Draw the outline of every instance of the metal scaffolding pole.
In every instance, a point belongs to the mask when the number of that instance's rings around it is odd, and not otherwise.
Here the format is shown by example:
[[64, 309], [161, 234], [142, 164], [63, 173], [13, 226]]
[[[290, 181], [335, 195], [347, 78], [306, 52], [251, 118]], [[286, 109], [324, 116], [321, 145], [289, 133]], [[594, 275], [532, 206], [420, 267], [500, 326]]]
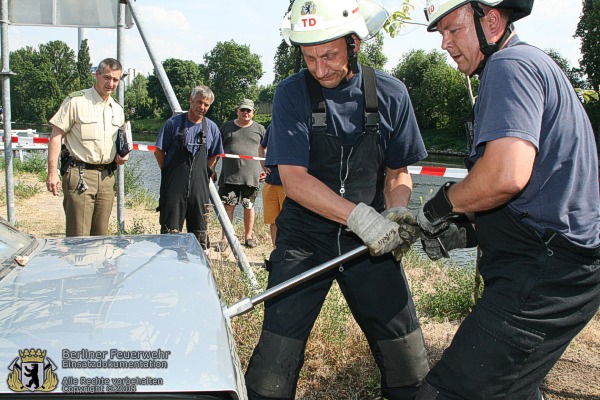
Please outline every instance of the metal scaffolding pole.
[[13, 156], [12, 146], [11, 113], [10, 80], [11, 75], [15, 75], [10, 71], [9, 62], [9, 51], [8, 28], [9, 23], [8, 12], [8, 0], [2, 0], [0, 4], [1, 46], [2, 68], [1, 74], [2, 80], [2, 94], [3, 116], [4, 140], [5, 171], [6, 189], [7, 217], [8, 222], [14, 225], [16, 221], [14, 195]]
[[[117, 58], [123, 67], [122, 78], [119, 83], [117, 91], [117, 101], [124, 106], [125, 84], [124, 78], [125, 70], [124, 50], [125, 40], [125, 18], [126, 0], [120, 0], [118, 10], [117, 39]], [[124, 233], [125, 231], [124, 189], [124, 165], [118, 165], [117, 170], [117, 229], [120, 234]]]
[[[259, 285], [253, 272], [246, 256], [241, 247], [240, 243], [235, 234], [234, 228], [230, 222], [212, 179], [209, 180], [210, 197], [215, 209], [215, 211], [236, 258], [240, 269], [245, 273], [254, 291], [259, 291]], [[146, 31], [135, 1], [128, 0], [127, 4], [130, 10], [141, 37], [146, 47], [147, 51], [168, 101], [174, 114], [181, 114], [182, 110], [162, 65], [155, 55], [152, 43]]]
[[145, 27], [140, 15], [136, 1], [126, 1], [131, 13], [147, 51], [164, 92], [171, 108], [174, 114], [178, 114], [182, 112], [181, 108], [173, 89], [161, 63], [154, 55], [155, 54], [152, 42], [146, 32]]

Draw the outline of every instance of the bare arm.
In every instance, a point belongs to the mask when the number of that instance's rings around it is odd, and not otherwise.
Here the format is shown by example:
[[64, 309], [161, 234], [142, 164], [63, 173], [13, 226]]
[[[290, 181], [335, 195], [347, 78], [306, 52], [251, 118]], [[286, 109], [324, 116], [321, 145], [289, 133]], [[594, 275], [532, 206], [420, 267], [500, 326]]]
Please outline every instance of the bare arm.
[[48, 148], [48, 166], [47, 189], [49, 191], [56, 196], [58, 192], [60, 184], [60, 180], [58, 172], [58, 160], [61, 149], [62, 139], [64, 132], [58, 127], [54, 126], [49, 139]]
[[356, 205], [340, 196], [320, 181], [308, 173], [307, 169], [304, 167], [288, 165], [279, 165], [279, 171], [286, 195], [308, 209], [326, 218], [345, 225], [349, 215]]
[[166, 153], [163, 150], [156, 148], [154, 152], [154, 155], [157, 161], [157, 163], [160, 169], [162, 169], [164, 166], [164, 162]]
[[396, 169], [386, 168], [386, 176], [385, 180], [384, 193], [386, 208], [389, 209], [396, 207], [407, 207], [409, 202], [412, 191], [412, 180], [407, 167]]
[[208, 167], [211, 169], [212, 173], [210, 177], [213, 181], [216, 181], [217, 179], [217, 174], [215, 169], [218, 161], [221, 157], [217, 156], [211, 156], [213, 157], [208, 157], [207, 162]]
[[213, 171], [215, 170], [215, 168], [217, 161], [219, 157], [217, 156], [212, 156], [207, 158], [207, 164], [209, 168]]
[[464, 213], [489, 210], [505, 204], [525, 187], [530, 179], [536, 155], [536, 148], [532, 143], [518, 138], [510, 137], [505, 137], [487, 143], [484, 155], [478, 160], [473, 168], [464, 180], [450, 187], [448, 193], [449, 199], [453, 205], [453, 212]]
[[[258, 156], [262, 158], [266, 158], [266, 156], [267, 148], [266, 148], [261, 145], [259, 145], [258, 150]], [[263, 171], [268, 174], [270, 173], [270, 169], [269, 168], [265, 166], [265, 160], [260, 160], [261, 168], [262, 166]]]

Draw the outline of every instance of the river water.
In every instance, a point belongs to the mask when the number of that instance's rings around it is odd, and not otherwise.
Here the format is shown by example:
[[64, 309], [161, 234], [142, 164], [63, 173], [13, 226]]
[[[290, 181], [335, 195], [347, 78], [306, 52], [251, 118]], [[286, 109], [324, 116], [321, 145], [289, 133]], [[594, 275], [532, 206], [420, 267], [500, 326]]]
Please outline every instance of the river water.
[[[141, 186], [158, 196], [160, 181], [160, 172], [155, 160], [153, 153], [145, 151], [135, 151], [131, 153], [129, 164], [137, 166], [141, 176]], [[422, 203], [428, 200], [438, 189], [448, 178], [434, 176], [420, 175], [413, 175], [413, 192], [409, 205], [409, 209], [416, 211]], [[461, 158], [457, 157], [439, 156], [430, 156], [418, 165], [441, 166], [459, 168], [464, 168]], [[451, 251], [451, 259], [445, 261], [448, 263], [453, 263], [464, 266], [469, 265], [474, 265], [475, 255], [475, 249], [463, 249]], [[262, 199], [260, 191], [255, 203], [255, 208], [257, 213], [262, 212]], [[234, 219], [241, 221], [243, 216], [241, 207], [236, 207], [234, 214]], [[420, 245], [413, 246], [419, 253], [423, 254]], [[217, 173], [220, 173], [220, 161], [217, 164]], [[154, 145], [154, 143], [144, 142], [137, 142], [143, 144]]]
[[[155, 159], [153, 153], [145, 151], [134, 151], [131, 153], [129, 165], [136, 165], [140, 174], [141, 182], [141, 186], [158, 197], [160, 182], [160, 172]], [[409, 205], [409, 209], [416, 212], [422, 203], [426, 201], [434, 195], [440, 186], [451, 178], [423, 175], [413, 175], [413, 191]], [[450, 252], [451, 258], [443, 260], [447, 264], [454, 264], [464, 266], [474, 266], [476, 257], [476, 249], [458, 249]], [[431, 155], [417, 165], [440, 166], [456, 168], [464, 168], [461, 157]], [[255, 202], [256, 213], [262, 212], [262, 197], [259, 189], [259, 194]], [[243, 216], [241, 207], [236, 207], [234, 214], [234, 219], [241, 221]], [[37, 132], [44, 136], [50, 134], [50, 129], [46, 127], [38, 128]], [[413, 248], [424, 257], [427, 257], [422, 251], [420, 244], [416, 244]], [[28, 126], [17, 126], [12, 129], [25, 128], [37, 128]], [[135, 142], [141, 144], [154, 145], [154, 142]], [[220, 161], [217, 164], [217, 173], [220, 173]]]

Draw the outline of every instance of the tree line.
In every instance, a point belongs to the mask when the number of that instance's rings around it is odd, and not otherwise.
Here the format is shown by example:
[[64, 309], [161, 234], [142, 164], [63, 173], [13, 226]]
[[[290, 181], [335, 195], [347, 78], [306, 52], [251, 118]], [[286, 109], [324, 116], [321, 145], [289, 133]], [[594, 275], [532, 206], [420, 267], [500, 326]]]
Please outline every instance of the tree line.
[[[183, 109], [187, 109], [189, 94], [195, 85], [204, 84], [210, 87], [216, 95], [208, 116], [218, 124], [235, 117], [234, 107], [240, 99], [246, 97], [256, 101], [271, 102], [276, 84], [303, 65], [297, 48], [289, 47], [283, 40], [275, 51], [274, 62], [274, 82], [266, 87], [258, 84], [264, 72], [260, 56], [251, 52], [249, 46], [232, 41], [220, 42], [203, 56], [203, 62], [170, 58], [163, 62], [164, 70]], [[69, 92], [92, 86], [94, 81], [87, 40], [83, 40], [77, 54], [62, 41], [51, 41], [36, 48], [27, 47], [10, 52], [10, 68], [15, 74], [11, 79], [12, 116], [15, 121], [38, 124], [46, 124]], [[404, 54], [397, 64], [389, 73], [401, 80], [407, 86], [419, 125], [423, 129], [462, 130], [462, 119], [469, 114], [471, 107], [469, 84], [475, 96], [479, 83], [477, 79], [468, 79], [448, 63], [446, 52], [413, 50]], [[583, 10], [575, 35], [583, 41], [581, 66], [573, 67], [555, 49], [545, 50], [564, 71], [574, 87], [597, 95], [600, 84], [600, 18], [600, 4], [593, 0], [583, 0]], [[125, 90], [125, 111], [128, 119], [165, 119], [171, 116], [172, 112], [157, 75], [154, 71], [147, 76], [137, 75]], [[384, 70], [387, 59], [383, 51], [384, 33], [379, 33], [376, 37], [362, 44], [358, 59], [361, 64]], [[600, 129], [600, 102], [586, 102], [585, 106], [592, 120], [595, 129]], [[385, 31], [393, 37], [393, 26]]]

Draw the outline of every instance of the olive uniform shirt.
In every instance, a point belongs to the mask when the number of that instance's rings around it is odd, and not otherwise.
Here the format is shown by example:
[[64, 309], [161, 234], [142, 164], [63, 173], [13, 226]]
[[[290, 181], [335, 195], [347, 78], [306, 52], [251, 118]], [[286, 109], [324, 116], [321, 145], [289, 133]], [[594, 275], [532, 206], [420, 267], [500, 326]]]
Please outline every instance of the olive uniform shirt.
[[92, 88], [71, 93], [63, 102], [60, 108], [49, 122], [65, 132], [65, 143], [72, 156], [76, 159], [91, 164], [109, 164], [114, 160], [116, 153], [116, 140], [119, 127], [124, 124], [125, 118], [122, 106], [111, 97], [104, 101], [93, 86]]

